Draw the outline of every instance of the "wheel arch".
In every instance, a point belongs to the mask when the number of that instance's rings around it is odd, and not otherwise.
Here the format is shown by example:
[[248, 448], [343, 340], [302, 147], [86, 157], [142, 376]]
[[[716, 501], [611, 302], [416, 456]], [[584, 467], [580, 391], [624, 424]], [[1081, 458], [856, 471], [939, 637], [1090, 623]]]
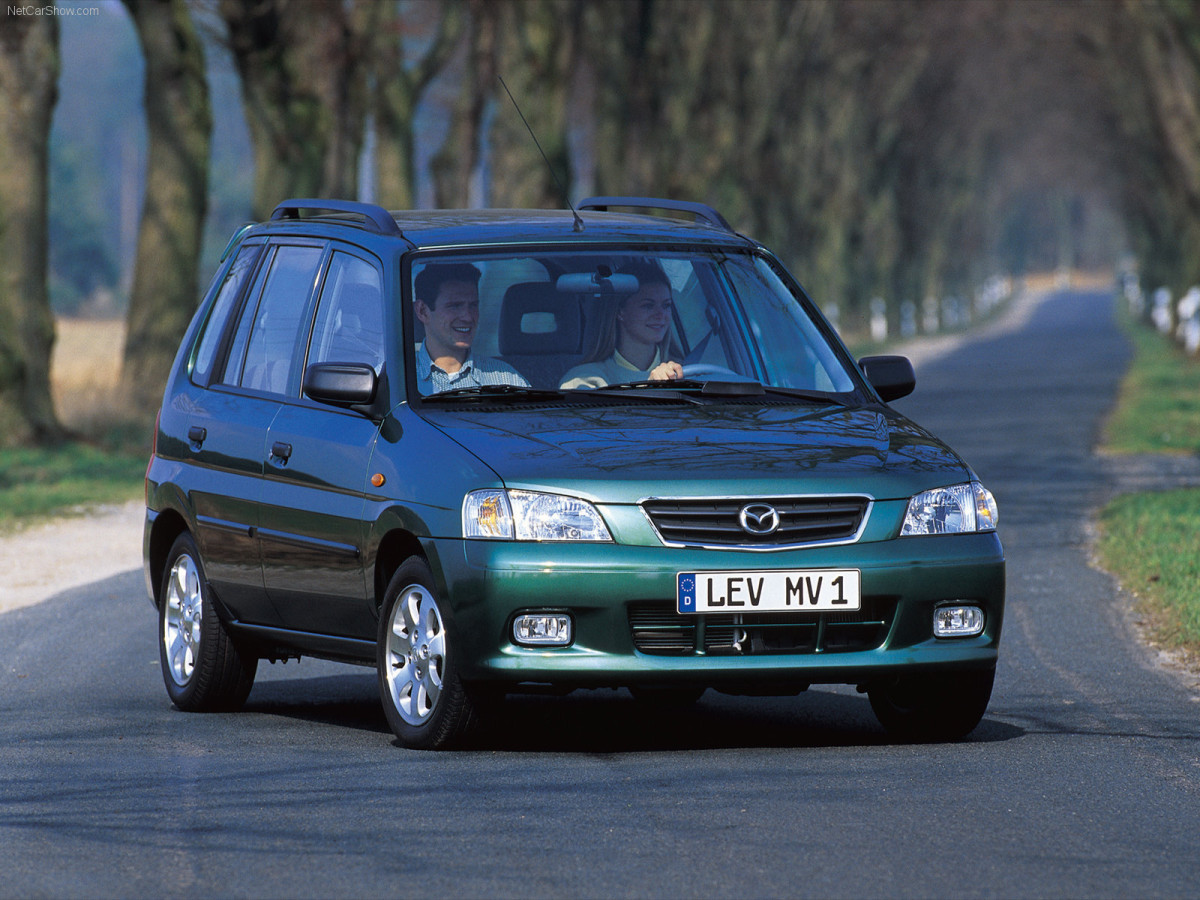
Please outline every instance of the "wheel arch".
[[393, 575], [406, 560], [415, 556], [430, 562], [420, 539], [410, 531], [400, 528], [396, 528], [387, 532], [380, 541], [375, 557], [372, 586], [372, 601], [378, 614], [381, 607], [389, 584]]
[[170, 549], [181, 534], [189, 531], [186, 520], [180, 513], [173, 509], [168, 508], [159, 513], [153, 524], [147, 548], [147, 558], [151, 586], [155, 607], [161, 603], [161, 587], [165, 568]]

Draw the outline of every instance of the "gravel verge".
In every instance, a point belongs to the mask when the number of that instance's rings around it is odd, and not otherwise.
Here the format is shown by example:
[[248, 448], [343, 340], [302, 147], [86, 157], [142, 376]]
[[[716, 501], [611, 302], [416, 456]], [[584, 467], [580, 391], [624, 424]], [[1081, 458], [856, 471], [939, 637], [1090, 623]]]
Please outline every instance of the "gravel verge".
[[121, 505], [100, 507], [33, 526], [0, 537], [0, 613], [39, 603], [66, 590], [99, 581], [121, 573], [142, 568], [142, 527], [146, 507], [141, 500]]

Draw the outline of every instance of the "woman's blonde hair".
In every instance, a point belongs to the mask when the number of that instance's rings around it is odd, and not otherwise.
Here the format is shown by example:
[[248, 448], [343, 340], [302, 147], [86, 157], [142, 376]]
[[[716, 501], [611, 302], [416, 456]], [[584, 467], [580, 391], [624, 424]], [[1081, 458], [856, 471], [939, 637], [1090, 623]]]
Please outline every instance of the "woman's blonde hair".
[[[607, 296], [593, 302], [598, 320], [596, 327], [592, 329], [591, 340], [583, 359], [584, 363], [601, 362], [610, 358], [616, 350], [618, 331], [618, 315], [622, 307], [645, 286], [653, 284], [663, 284], [671, 291], [670, 279], [657, 263], [650, 261], [632, 263], [619, 269], [616, 274], [631, 275], [638, 279], [639, 289], [632, 294]], [[668, 329], [667, 334], [658, 347], [660, 358], [667, 359], [670, 353], [672, 329]]]

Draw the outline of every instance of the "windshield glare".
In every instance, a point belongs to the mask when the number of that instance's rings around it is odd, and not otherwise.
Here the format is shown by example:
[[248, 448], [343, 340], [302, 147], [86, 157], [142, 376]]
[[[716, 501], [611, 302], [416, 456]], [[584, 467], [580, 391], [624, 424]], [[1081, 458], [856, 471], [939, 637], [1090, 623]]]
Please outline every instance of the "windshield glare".
[[812, 319], [765, 259], [751, 254], [671, 253], [642, 254], [598, 251], [589, 253], [541, 252], [520, 256], [497, 254], [423, 258], [412, 265], [412, 309], [417, 390], [423, 395], [495, 385], [565, 390], [586, 390], [646, 381], [670, 388], [670, 382], [693, 381], [759, 382], [765, 386], [836, 393], [855, 391], [855, 381]]

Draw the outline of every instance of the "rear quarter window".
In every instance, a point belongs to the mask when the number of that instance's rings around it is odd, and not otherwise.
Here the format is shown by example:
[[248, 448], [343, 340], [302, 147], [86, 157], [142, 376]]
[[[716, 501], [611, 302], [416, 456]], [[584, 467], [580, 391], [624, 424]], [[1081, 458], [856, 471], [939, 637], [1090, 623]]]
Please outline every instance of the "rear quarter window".
[[263, 247], [259, 245], [242, 246], [228, 270], [206, 321], [201, 339], [196, 349], [191, 370], [192, 381], [199, 385], [207, 385], [209, 381], [220, 350], [228, 319], [252, 274]]
[[276, 248], [257, 308], [248, 303], [237, 332], [224, 377], [224, 382], [268, 393], [284, 394], [290, 390], [307, 342], [300, 343], [301, 328], [307, 323], [310, 310], [309, 304], [324, 249], [320, 247], [283, 245]]

